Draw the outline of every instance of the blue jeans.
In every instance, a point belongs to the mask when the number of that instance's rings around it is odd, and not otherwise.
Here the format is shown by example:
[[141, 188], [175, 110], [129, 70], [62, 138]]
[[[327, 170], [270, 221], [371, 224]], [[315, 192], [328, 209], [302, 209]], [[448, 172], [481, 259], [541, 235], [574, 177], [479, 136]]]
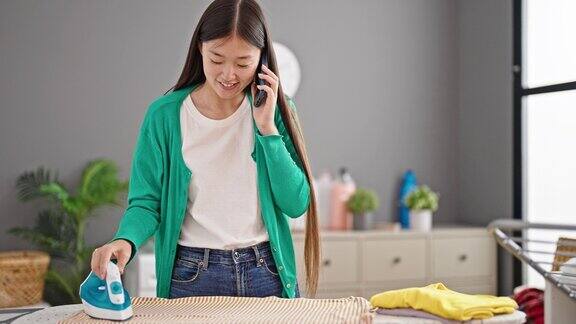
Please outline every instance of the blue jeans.
[[[273, 296], [282, 297], [283, 286], [271, 252], [269, 242], [267, 241], [249, 247], [230, 250], [224, 250], [189, 247], [178, 245], [171, 281], [171, 285], [169, 298], [176, 298], [194, 296], [228, 296], [261, 297]], [[300, 297], [298, 286], [296, 284], [296, 297]]]

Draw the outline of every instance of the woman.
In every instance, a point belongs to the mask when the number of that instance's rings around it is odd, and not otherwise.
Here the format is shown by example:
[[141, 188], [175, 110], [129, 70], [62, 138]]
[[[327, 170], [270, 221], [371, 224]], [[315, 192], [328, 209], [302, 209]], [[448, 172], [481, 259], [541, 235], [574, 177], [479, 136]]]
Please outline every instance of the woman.
[[[152, 102], [143, 120], [133, 157], [127, 208], [114, 238], [107, 244], [93, 251], [91, 270], [104, 279], [108, 260], [116, 259], [121, 272], [145, 241], [155, 234], [157, 296], [167, 298], [210, 295], [296, 298], [300, 296], [297, 284], [295, 258], [288, 220], [306, 214], [305, 259], [307, 293], [315, 296], [318, 277], [319, 250], [315, 195], [312, 185], [312, 174], [294, 104], [283, 92], [268, 27], [261, 9], [254, 0], [215, 0], [204, 12], [193, 35], [183, 72], [173, 89]], [[254, 107], [253, 100], [258, 89], [265, 91], [267, 97], [259, 107]], [[267, 55], [268, 66], [259, 63], [261, 55]], [[265, 85], [256, 86], [255, 77], [265, 80]]]

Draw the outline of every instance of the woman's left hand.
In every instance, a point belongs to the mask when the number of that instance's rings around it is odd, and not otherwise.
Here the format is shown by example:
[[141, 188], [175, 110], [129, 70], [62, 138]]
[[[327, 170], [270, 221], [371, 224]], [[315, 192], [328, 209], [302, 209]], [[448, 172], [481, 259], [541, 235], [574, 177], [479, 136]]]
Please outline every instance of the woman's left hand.
[[278, 134], [278, 131], [275, 125], [274, 118], [279, 83], [279, 79], [267, 66], [263, 65], [262, 70], [263, 73], [259, 73], [258, 77], [266, 81], [269, 84], [260, 86], [254, 82], [251, 87], [253, 100], [255, 100], [256, 92], [259, 90], [263, 90], [267, 92], [267, 97], [264, 103], [260, 106], [253, 109], [253, 116], [256, 124], [261, 134], [264, 135]]

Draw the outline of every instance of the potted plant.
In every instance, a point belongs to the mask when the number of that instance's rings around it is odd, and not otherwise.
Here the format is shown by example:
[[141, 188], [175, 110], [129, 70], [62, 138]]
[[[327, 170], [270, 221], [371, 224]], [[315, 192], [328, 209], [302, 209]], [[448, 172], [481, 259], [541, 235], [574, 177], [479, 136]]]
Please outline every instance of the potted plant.
[[411, 227], [415, 230], [422, 231], [429, 231], [432, 226], [432, 213], [438, 209], [439, 194], [432, 191], [427, 185], [422, 185], [417, 187], [408, 194], [405, 199], [406, 206], [410, 209], [409, 215]]
[[119, 180], [117, 167], [114, 162], [103, 159], [90, 161], [83, 171], [80, 185], [76, 193], [72, 194], [52, 173], [39, 166], [36, 171], [25, 172], [17, 178], [18, 199], [24, 202], [40, 198], [46, 199], [49, 204], [39, 212], [33, 228], [20, 227], [10, 229], [8, 232], [28, 240], [51, 255], [51, 262], [45, 281], [44, 299], [52, 305], [80, 303], [78, 291], [80, 285], [90, 271], [90, 260], [94, 247], [85, 244], [85, 237], [86, 225], [94, 210], [105, 205], [121, 206], [120, 201], [121, 195], [128, 189], [128, 182]]
[[353, 229], [358, 230], [367, 230], [371, 227], [373, 219], [373, 213], [379, 206], [379, 201], [377, 196], [375, 192], [370, 190], [360, 188], [356, 190], [348, 200], [347, 205], [348, 210], [353, 213]]

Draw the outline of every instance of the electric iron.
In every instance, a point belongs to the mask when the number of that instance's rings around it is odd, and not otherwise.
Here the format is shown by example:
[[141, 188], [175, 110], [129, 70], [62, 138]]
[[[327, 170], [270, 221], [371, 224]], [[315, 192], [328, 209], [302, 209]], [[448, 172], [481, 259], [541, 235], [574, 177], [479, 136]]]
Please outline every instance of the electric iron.
[[85, 313], [90, 316], [95, 318], [113, 320], [125, 320], [130, 318], [133, 314], [130, 297], [128, 293], [123, 287], [121, 280], [119, 269], [115, 263], [109, 261], [107, 266], [106, 279], [101, 279], [91, 271], [89, 275], [80, 286], [79, 291]]

